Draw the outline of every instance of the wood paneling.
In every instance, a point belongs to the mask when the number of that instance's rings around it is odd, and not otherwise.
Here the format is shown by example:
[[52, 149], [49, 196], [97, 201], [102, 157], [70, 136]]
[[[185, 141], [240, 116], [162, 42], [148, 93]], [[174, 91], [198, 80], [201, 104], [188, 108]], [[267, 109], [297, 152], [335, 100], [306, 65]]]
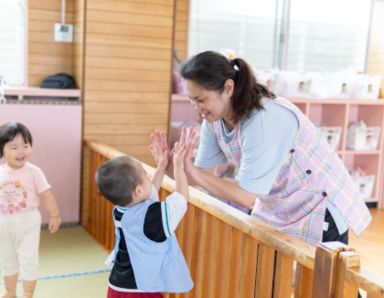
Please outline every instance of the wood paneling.
[[[73, 74], [73, 44], [65, 43], [58, 43], [54, 42], [54, 24], [61, 22], [61, 0], [55, 0], [46, 1], [40, 0], [30, 0], [28, 4], [29, 9], [28, 22], [28, 82], [29, 86], [39, 86], [46, 76], [61, 72], [65, 72], [69, 74]], [[75, 6], [75, 0], [66, 0], [66, 15], [65, 22], [73, 24], [74, 20]]]
[[73, 62], [72, 73], [77, 81], [78, 88], [82, 89], [83, 85], [83, 80], [84, 74], [83, 70], [84, 62], [84, 52], [85, 42], [84, 44], [85, 38], [84, 34], [85, 18], [85, 0], [75, 0], [74, 11], [74, 38], [72, 50], [72, 56]]
[[[271, 297], [280, 298], [290, 297], [293, 291], [296, 297], [330, 298], [335, 297], [346, 298], [357, 297], [356, 288], [361, 288], [367, 292], [369, 297], [384, 297], [384, 281], [363, 268], [359, 268], [359, 256], [349, 247], [339, 242], [319, 243], [315, 257], [314, 247], [291, 237], [224, 203], [191, 187], [187, 213], [180, 223], [176, 231], [178, 241], [182, 250], [194, 283], [193, 289], [185, 293], [164, 293], [164, 298], [192, 298], [213, 297], [228, 298]], [[83, 199], [84, 212], [82, 224], [105, 249], [111, 250], [114, 244], [111, 214], [112, 204], [100, 195], [93, 179], [88, 179], [86, 195]], [[97, 168], [105, 161], [121, 155], [119, 151], [107, 146], [87, 141], [85, 147], [87, 166], [84, 171], [88, 177], [94, 177]], [[165, 176], [159, 191], [160, 200], [164, 200], [175, 188], [175, 182]], [[154, 175], [155, 169], [143, 163], [144, 168], [150, 177]], [[297, 268], [293, 270], [293, 260]]]
[[173, 0], [120, 1], [93, 0], [87, 2], [85, 30], [85, 59], [84, 69], [85, 73], [84, 90], [84, 137], [106, 143], [128, 154], [134, 155], [152, 163], [148, 147], [150, 142], [149, 136], [157, 127], [167, 131], [171, 85], [171, 66], [174, 4]]
[[189, 13], [189, 0], [176, 0], [175, 29], [174, 47], [180, 59], [184, 61], [187, 57], [188, 39]]
[[[84, 137], [107, 143], [148, 163], [153, 163], [148, 147], [150, 141], [149, 134], [158, 128], [168, 131], [168, 120], [171, 83], [171, 67], [174, 18], [174, 0], [133, 0], [129, 1], [115, 0], [66, 0], [66, 22], [74, 25], [74, 43], [54, 43], [54, 23], [61, 22], [61, 0], [29, 0], [29, 11], [28, 77], [30, 86], [38, 86], [46, 76], [61, 72], [65, 72], [74, 76], [81, 91], [84, 108]], [[91, 183], [85, 176], [82, 183]], [[84, 163], [89, 162], [85, 158]]]
[[[373, 9], [370, 38], [368, 54], [368, 65], [367, 70], [369, 74], [375, 74], [380, 75], [384, 78], [384, 55], [383, 57], [384, 49], [384, 36], [383, 32], [384, 8], [384, 2], [379, 0], [373, 0]], [[382, 80], [381, 90], [381, 97], [384, 97], [384, 80]]]

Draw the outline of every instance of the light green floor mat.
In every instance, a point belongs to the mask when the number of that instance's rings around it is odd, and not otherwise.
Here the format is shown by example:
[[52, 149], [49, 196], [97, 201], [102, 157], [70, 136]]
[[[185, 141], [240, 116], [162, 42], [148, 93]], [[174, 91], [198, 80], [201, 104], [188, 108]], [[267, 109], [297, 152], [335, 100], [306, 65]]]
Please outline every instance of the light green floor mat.
[[[51, 235], [47, 231], [43, 231], [41, 235], [40, 256], [40, 278], [37, 283], [37, 287], [35, 293], [35, 298], [98, 298], [106, 297], [107, 286], [110, 268], [103, 264], [108, 254], [82, 227], [69, 227], [60, 229], [58, 233]], [[22, 285], [18, 284], [18, 297], [22, 297]], [[1, 282], [4, 282], [1, 275]], [[1, 292], [3, 291], [1, 283]]]

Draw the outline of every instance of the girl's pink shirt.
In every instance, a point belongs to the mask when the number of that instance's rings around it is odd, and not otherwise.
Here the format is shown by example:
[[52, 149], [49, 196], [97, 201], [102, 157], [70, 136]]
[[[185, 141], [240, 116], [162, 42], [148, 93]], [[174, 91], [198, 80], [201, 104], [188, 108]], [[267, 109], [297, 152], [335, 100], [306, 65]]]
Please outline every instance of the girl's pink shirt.
[[0, 214], [12, 214], [26, 211], [35, 208], [39, 207], [39, 194], [43, 192], [51, 187], [41, 169], [33, 164], [27, 162], [22, 168], [14, 169], [5, 164], [0, 164]]

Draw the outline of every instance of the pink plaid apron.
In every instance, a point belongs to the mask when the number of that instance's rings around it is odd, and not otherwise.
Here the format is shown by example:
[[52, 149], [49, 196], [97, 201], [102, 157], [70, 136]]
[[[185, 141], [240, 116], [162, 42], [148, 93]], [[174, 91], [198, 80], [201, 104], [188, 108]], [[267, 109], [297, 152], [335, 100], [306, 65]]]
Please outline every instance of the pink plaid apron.
[[[358, 235], [364, 230], [371, 220], [370, 213], [363, 200], [360, 199], [355, 185], [343, 163], [318, 130], [311, 122], [294, 104], [283, 98], [277, 98], [273, 100], [278, 104], [293, 112], [297, 117], [299, 124], [299, 130], [292, 149], [288, 152], [277, 178], [268, 195], [258, 195], [252, 213], [256, 217], [262, 221], [275, 227], [281, 231], [311, 244], [315, 245], [322, 240], [324, 216], [327, 202], [331, 202], [339, 211], [348, 226]], [[232, 140], [228, 143], [224, 141], [221, 121], [215, 121], [213, 125], [215, 134], [218, 140], [219, 145], [230, 162], [240, 167], [241, 159], [240, 124], [235, 130]]]

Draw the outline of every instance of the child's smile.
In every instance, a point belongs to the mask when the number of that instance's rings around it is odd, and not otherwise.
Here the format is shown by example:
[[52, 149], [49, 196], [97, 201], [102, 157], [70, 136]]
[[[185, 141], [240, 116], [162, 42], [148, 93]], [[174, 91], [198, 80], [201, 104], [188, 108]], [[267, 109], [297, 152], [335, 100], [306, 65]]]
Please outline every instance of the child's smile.
[[22, 136], [23, 135], [18, 134], [14, 139], [4, 145], [4, 157], [8, 165], [12, 168], [19, 169], [17, 168], [22, 168], [29, 159], [31, 155], [32, 152], [30, 144], [25, 142]]

